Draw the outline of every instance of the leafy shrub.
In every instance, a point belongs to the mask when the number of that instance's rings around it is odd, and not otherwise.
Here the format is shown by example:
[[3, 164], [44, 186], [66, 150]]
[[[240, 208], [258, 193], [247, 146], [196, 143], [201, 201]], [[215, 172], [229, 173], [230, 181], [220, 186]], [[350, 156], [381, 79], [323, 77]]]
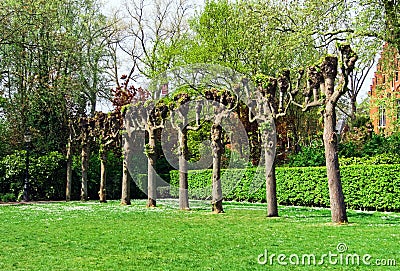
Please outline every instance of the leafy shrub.
[[341, 166], [350, 165], [373, 165], [394, 164], [400, 164], [400, 155], [396, 154], [379, 154], [371, 157], [367, 156], [363, 157], [359, 157], [339, 158], [339, 162]]
[[289, 158], [288, 165], [294, 167], [303, 167], [324, 166], [325, 164], [325, 159], [324, 146], [322, 140], [317, 140], [319, 141], [313, 141], [311, 145], [309, 146], [302, 147], [301, 151], [299, 153], [295, 154], [289, 155]]
[[380, 135], [374, 134], [371, 139], [365, 142], [365, 143], [362, 150], [362, 156], [374, 156], [374, 155], [387, 153], [388, 154], [399, 154], [400, 156], [400, 133], [392, 134], [392, 135], [387, 137]]
[[16, 201], [16, 196], [12, 193], [7, 193], [3, 195], [0, 195], [0, 200], [3, 202], [9, 202]]
[[[32, 199], [59, 199], [65, 196], [62, 194], [65, 193], [65, 160], [63, 155], [58, 152], [51, 152], [41, 156], [32, 154], [30, 158], [29, 171], [30, 177], [29, 181], [30, 191], [30, 195]], [[22, 194], [26, 168], [25, 159], [26, 155], [26, 151], [17, 151], [12, 154], [5, 156], [0, 162], [0, 172], [2, 173], [0, 176], [0, 193], [9, 193], [19, 198]]]
[[[119, 199], [121, 196], [122, 165], [122, 157], [113, 153], [114, 152], [107, 152], [106, 177], [106, 189], [107, 199]], [[98, 199], [99, 197], [98, 193], [99, 189], [100, 181], [100, 170], [101, 164], [98, 152], [92, 152], [89, 158], [88, 181], [88, 195], [89, 199]], [[73, 158], [73, 173], [72, 194], [72, 198], [77, 200], [80, 199], [81, 176], [81, 159], [80, 155], [75, 155]]]
[[358, 142], [348, 141], [347, 142], [343, 142], [339, 144], [338, 149], [338, 153], [339, 157], [348, 158], [356, 157], [360, 157], [363, 155], [361, 150], [360, 149], [359, 144]]
[[[395, 165], [345, 166], [341, 167], [341, 173], [343, 189], [345, 197], [345, 201], [348, 208], [356, 209], [377, 210], [396, 211], [400, 210], [400, 177], [398, 173], [400, 170], [400, 164]], [[284, 167], [276, 169], [277, 185], [277, 193], [278, 203], [282, 205], [291, 205], [321, 207], [326, 207], [330, 206], [328, 185], [325, 167], [306, 167], [292, 168]], [[221, 174], [226, 174], [230, 177], [223, 177], [223, 191], [225, 191], [225, 200], [250, 201], [265, 202], [265, 176], [262, 171], [258, 171], [254, 168], [243, 169], [223, 170]], [[189, 172], [189, 193], [192, 199], [209, 199], [211, 194], [211, 182], [212, 170], [198, 170]], [[170, 175], [171, 181], [171, 196], [178, 197], [179, 171], [171, 171]]]

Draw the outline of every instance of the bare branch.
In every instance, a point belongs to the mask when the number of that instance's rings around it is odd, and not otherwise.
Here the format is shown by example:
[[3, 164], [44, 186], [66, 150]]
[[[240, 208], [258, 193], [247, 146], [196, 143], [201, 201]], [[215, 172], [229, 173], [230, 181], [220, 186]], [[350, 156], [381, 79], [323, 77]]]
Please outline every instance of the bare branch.
[[320, 99], [322, 100], [314, 101], [312, 102], [307, 104], [303, 107], [302, 111], [305, 112], [311, 108], [314, 107], [321, 106], [325, 104], [325, 99]]

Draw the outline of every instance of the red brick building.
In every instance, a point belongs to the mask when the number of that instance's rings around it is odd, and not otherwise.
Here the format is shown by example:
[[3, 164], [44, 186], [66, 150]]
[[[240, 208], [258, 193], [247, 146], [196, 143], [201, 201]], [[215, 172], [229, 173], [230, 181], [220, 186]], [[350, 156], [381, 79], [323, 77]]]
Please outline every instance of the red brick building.
[[377, 65], [377, 70], [374, 74], [373, 80], [369, 94], [370, 98], [370, 115], [375, 133], [383, 133], [388, 135], [396, 131], [400, 131], [400, 55], [393, 50], [389, 49], [388, 45], [385, 45], [382, 53]]

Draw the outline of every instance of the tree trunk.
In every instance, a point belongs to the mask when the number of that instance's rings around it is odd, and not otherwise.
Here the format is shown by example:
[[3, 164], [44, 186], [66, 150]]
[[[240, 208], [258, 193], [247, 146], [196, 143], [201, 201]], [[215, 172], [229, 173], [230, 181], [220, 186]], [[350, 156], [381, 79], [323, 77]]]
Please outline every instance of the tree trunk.
[[[267, 216], [270, 217], [278, 217], [278, 206], [277, 202], [276, 185], [276, 181], [275, 166], [276, 164], [274, 159], [272, 167], [269, 173], [266, 170], [266, 174], [268, 174], [266, 178], [266, 191], [267, 211]], [[266, 169], [269, 168], [268, 162], [266, 158], [266, 166], [265, 164]], [[268, 151], [266, 148], [266, 156]]]
[[351, 112], [350, 117], [353, 122], [356, 118], [357, 109], [356, 102], [356, 97], [357, 96], [353, 95], [350, 100], [351, 104]]
[[87, 142], [83, 142], [82, 147], [81, 157], [82, 163], [82, 171], [81, 190], [81, 201], [87, 201], [88, 199], [87, 177], [87, 175], [89, 164], [89, 143]]
[[106, 171], [107, 155], [106, 151], [102, 150], [101, 149], [100, 154], [101, 169], [100, 176], [101, 174], [100, 186], [99, 195], [99, 199], [101, 203], [105, 203], [107, 202], [106, 197]]
[[128, 166], [128, 160], [127, 162], [128, 156], [129, 146], [129, 142], [126, 138], [127, 135], [124, 134], [122, 137], [123, 143], [123, 169], [122, 182], [121, 205], [131, 205], [130, 194], [130, 180]]
[[66, 158], [66, 168], [67, 166], [66, 173], [67, 177], [66, 184], [66, 200], [67, 202], [71, 200], [71, 195], [72, 177], [72, 141], [71, 136], [72, 138], [71, 134], [68, 139], [67, 151]]
[[179, 208], [182, 210], [189, 210], [188, 185], [188, 166], [187, 159], [188, 155], [187, 136], [187, 129], [185, 128], [181, 128], [183, 129], [178, 129], [178, 138], [180, 147], [179, 156], [179, 169], [180, 173], [179, 178]]
[[335, 92], [335, 81], [337, 74], [337, 69], [338, 61], [336, 57], [326, 57], [322, 64], [321, 69], [324, 78], [326, 102], [325, 101], [324, 122], [324, 131], [323, 136], [325, 151], [327, 174], [330, 197], [330, 203], [332, 222], [337, 223], [344, 223], [348, 222], [347, 218], [346, 209], [342, 188], [340, 174], [338, 158], [338, 140], [336, 132], [336, 104], [341, 94], [338, 89]]
[[331, 210], [332, 222], [337, 223], [344, 223], [348, 222], [344, 197], [342, 189], [339, 166], [338, 160], [337, 143], [337, 136], [335, 130], [336, 118], [335, 107], [329, 100], [324, 114], [324, 132], [323, 137], [325, 149], [326, 164], [328, 181], [330, 197], [330, 205]]
[[213, 159], [212, 183], [212, 211], [215, 213], [224, 213], [222, 203], [223, 198], [222, 191], [222, 186], [220, 177], [221, 171], [221, 159], [223, 150], [222, 133], [222, 126], [217, 123], [213, 123], [211, 130], [211, 140]]
[[148, 201], [146, 206], [149, 207], [156, 207], [157, 189], [156, 182], [155, 169], [155, 165], [157, 157], [156, 150], [156, 129], [150, 129], [149, 134], [149, 139], [147, 151], [148, 163]]

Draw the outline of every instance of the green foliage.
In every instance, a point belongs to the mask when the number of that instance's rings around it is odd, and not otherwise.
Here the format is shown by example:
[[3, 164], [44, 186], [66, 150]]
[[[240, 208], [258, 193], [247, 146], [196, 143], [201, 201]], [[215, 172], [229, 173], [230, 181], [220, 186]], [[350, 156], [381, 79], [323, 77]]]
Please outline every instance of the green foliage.
[[3, 195], [0, 195], [0, 201], [5, 202], [11, 202], [16, 201], [17, 198], [16, 197], [13, 193], [7, 193]]
[[[11, 144], [12, 140], [12, 134], [10, 130], [9, 123], [8, 123], [2, 118], [0, 118], [0, 158], [8, 154], [10, 154], [10, 150], [12, 150]], [[0, 103], [0, 111], [2, 107]], [[0, 98], [1, 100], [1, 96]]]
[[[207, 148], [210, 144], [210, 142], [206, 142], [205, 141], [210, 140], [210, 132], [212, 124], [209, 120], [208, 122], [204, 122], [201, 127], [197, 131], [189, 130], [188, 133], [188, 141], [187, 141], [189, 153], [188, 156], [188, 161], [190, 162], [194, 162], [200, 160], [201, 156], [204, 155], [207, 150]], [[205, 142], [205, 145], [201, 144], [203, 142]]]
[[345, 136], [346, 137], [339, 145], [339, 157], [343, 158], [358, 157], [366, 157], [366, 159], [379, 155], [385, 155], [392, 156], [396, 157], [400, 155], [400, 134], [398, 133], [385, 137], [384, 135], [372, 134], [370, 138], [367, 131], [363, 128], [359, 129], [358, 127], [354, 127], [352, 132], [347, 133]]
[[29, 129], [34, 137], [32, 146], [37, 152], [48, 153], [52, 151], [64, 152], [69, 132], [68, 120], [74, 111], [67, 100], [74, 104], [82, 112], [90, 105], [90, 114], [94, 113], [95, 106], [100, 90], [105, 99], [110, 89], [104, 85], [109, 82], [105, 74], [106, 64], [109, 53], [105, 51], [107, 43], [104, 38], [109, 29], [105, 16], [101, 14], [98, 0], [73, 1], [65, 0], [44, 1], [40, 0], [24, 1], [5, 0], [0, 2], [0, 34], [1, 38], [0, 55], [0, 66], [2, 85], [1, 95], [3, 99], [0, 103], [2, 115], [8, 124], [13, 136], [12, 151], [21, 147], [21, 143], [24, 132]]
[[250, 164], [246, 159], [241, 156], [239, 152], [235, 150], [231, 150], [230, 148], [225, 148], [225, 151], [221, 159], [221, 168], [244, 168], [251, 165]]
[[372, 156], [378, 154], [388, 153], [389, 154], [391, 153], [396, 154], [400, 154], [400, 133], [397, 133], [392, 135], [388, 137], [386, 137], [382, 135], [378, 135], [374, 134], [371, 139], [366, 142], [363, 147], [362, 151], [363, 155], [367, 155]]
[[[106, 193], [108, 199], [119, 199], [121, 195], [122, 165], [122, 157], [113, 153], [114, 152], [107, 152], [106, 177]], [[88, 195], [89, 199], [98, 199], [99, 195], [98, 195], [100, 179], [100, 168], [101, 163], [99, 155], [94, 154], [97, 152], [92, 152], [89, 159], [88, 182]], [[73, 157], [73, 172], [72, 195], [72, 199], [76, 200], [80, 199], [81, 175], [81, 157], [77, 155]]]
[[371, 156], [357, 157], [339, 158], [339, 162], [340, 166], [355, 165], [374, 165], [395, 164], [400, 164], [400, 155], [396, 154], [380, 154], [369, 157]]
[[[58, 152], [51, 152], [44, 155], [31, 155], [29, 169], [30, 178], [29, 180], [31, 199], [62, 199], [65, 195], [65, 159], [63, 155]], [[12, 154], [5, 156], [0, 162], [0, 194], [11, 194], [18, 198], [21, 194], [22, 195], [26, 164], [25, 163], [26, 151], [17, 151]]]
[[302, 147], [300, 152], [296, 154], [292, 154], [288, 157], [289, 159], [288, 164], [289, 166], [298, 167], [303, 167], [324, 166], [325, 164], [325, 152], [323, 144], [324, 143], [320, 140], [316, 140], [311, 142], [310, 146], [308, 146]]
[[[353, 209], [381, 210], [392, 211], [400, 211], [400, 177], [398, 173], [400, 169], [400, 164], [395, 165], [367, 165], [341, 166], [341, 173], [343, 190], [347, 207]], [[325, 207], [329, 207], [329, 193], [325, 167], [311, 167], [289, 168], [276, 168], [277, 190], [278, 203], [282, 205]], [[251, 201], [265, 202], [265, 175], [258, 172], [253, 168], [247, 169], [237, 169], [223, 170], [221, 175], [228, 174], [228, 178], [223, 177], [223, 190], [228, 191], [224, 200]], [[210, 196], [211, 190], [212, 170], [189, 171], [189, 194], [192, 198], [199, 199], [206, 199]], [[171, 196], [178, 196], [179, 175], [177, 171], [171, 171]], [[254, 187], [254, 184], [263, 184], [258, 187]]]
[[[254, 75], [260, 72], [273, 75], [283, 68], [292, 68], [306, 65], [313, 62], [320, 56], [320, 52], [314, 48], [312, 36], [308, 34], [313, 32], [306, 24], [300, 9], [277, 2], [267, 4], [257, 1], [237, 1], [216, 0], [207, 1], [201, 11], [190, 20], [191, 34], [185, 41], [186, 46], [182, 47], [181, 58], [183, 63], [210, 63], [223, 65], [246, 75]], [[287, 21], [288, 15], [293, 20]], [[285, 14], [286, 10], [290, 14]]]

